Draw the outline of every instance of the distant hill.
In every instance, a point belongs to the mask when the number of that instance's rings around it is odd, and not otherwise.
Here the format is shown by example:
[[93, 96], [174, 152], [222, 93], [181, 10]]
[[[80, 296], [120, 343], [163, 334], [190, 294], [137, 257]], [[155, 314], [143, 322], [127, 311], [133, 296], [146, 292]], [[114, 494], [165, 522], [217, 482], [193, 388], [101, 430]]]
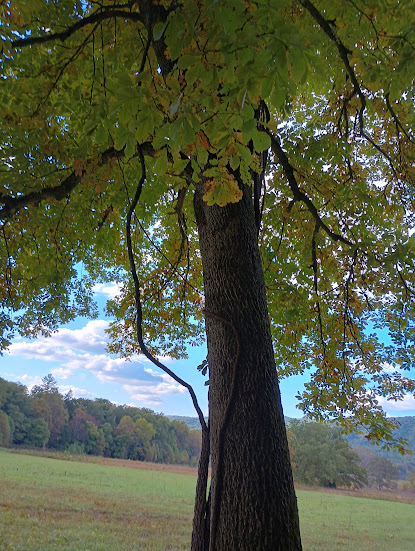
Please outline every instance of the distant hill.
[[356, 434], [345, 435], [345, 437], [352, 447], [361, 447], [368, 448], [375, 452], [375, 453], [388, 459], [398, 466], [400, 470], [400, 476], [402, 479], [406, 478], [407, 473], [415, 469], [415, 416], [407, 416], [396, 418], [396, 420], [399, 424], [399, 428], [394, 433], [394, 435], [407, 439], [408, 443], [408, 448], [412, 451], [412, 455], [402, 455], [396, 451], [392, 451], [384, 450], [379, 446], [373, 444], [362, 435]]
[[[398, 452], [384, 450], [379, 446], [373, 444], [362, 435], [352, 434], [343, 436], [352, 447], [362, 447], [369, 448], [378, 455], [385, 457], [398, 466], [400, 470], [400, 478], [405, 479], [407, 474], [415, 469], [415, 416], [407, 416], [397, 418], [399, 425], [399, 429], [395, 431], [397, 436], [408, 439], [408, 448], [413, 452], [411, 456], [407, 454], [403, 456]], [[167, 416], [169, 420], [183, 421], [191, 430], [196, 429], [201, 430], [198, 417], [182, 416], [176, 416]], [[291, 418], [285, 417], [286, 422], [289, 422]]]
[[[166, 417], [171, 421], [179, 421], [183, 422], [187, 425], [190, 430], [201, 430], [201, 427], [200, 422], [198, 417], [183, 416], [173, 415], [167, 415]], [[206, 420], [207, 422], [207, 418], [205, 418]]]
[[[198, 417], [181, 416], [175, 415], [169, 415], [165, 416], [171, 421], [175, 421], [174, 420], [183, 422], [192, 430], [194, 429], [201, 430], [200, 422]], [[284, 421], [289, 422], [291, 418], [287, 417], [286, 416]], [[204, 420], [208, 421], [207, 416]]]

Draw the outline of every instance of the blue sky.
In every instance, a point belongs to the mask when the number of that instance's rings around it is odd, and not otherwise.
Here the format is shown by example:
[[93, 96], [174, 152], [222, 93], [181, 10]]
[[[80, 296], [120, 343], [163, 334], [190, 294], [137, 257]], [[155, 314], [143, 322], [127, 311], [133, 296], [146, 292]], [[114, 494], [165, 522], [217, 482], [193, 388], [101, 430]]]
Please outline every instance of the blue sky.
[[[105, 330], [109, 322], [103, 315], [100, 319], [94, 320], [79, 319], [61, 328], [49, 338], [41, 338], [31, 341], [19, 338], [15, 340], [9, 350], [0, 360], [0, 376], [9, 381], [21, 382], [30, 389], [35, 384], [39, 384], [46, 374], [52, 373], [57, 381], [61, 394], [71, 389], [76, 397], [95, 398], [106, 398], [118, 404], [129, 404], [139, 407], [145, 407], [167, 415], [181, 415], [192, 416], [196, 415], [190, 398], [186, 390], [158, 369], [144, 357], [140, 356], [127, 361], [106, 353], [107, 336]], [[161, 358], [165, 364], [193, 386], [203, 411], [207, 414], [207, 388], [204, 384], [205, 379], [196, 368], [206, 356], [206, 350], [204, 346], [189, 349], [189, 360], [173, 360], [169, 358]], [[305, 381], [305, 376], [294, 376], [281, 382], [281, 391], [285, 416], [301, 418], [302, 412], [296, 408], [297, 401], [295, 397]], [[384, 409], [392, 416], [415, 415], [415, 399], [408, 395], [402, 402], [382, 402]], [[95, 289], [98, 303], [102, 308], [107, 299], [117, 293], [116, 285], [97, 285]], [[411, 375], [415, 378], [415, 369]]]

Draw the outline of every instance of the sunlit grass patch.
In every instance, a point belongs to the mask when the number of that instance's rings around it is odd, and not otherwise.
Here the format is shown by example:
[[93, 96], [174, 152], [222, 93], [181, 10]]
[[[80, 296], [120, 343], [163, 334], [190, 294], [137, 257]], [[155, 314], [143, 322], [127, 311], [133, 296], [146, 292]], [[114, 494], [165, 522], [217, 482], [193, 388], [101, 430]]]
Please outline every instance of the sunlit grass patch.
[[12, 454], [0, 450], [0, 478], [1, 482], [0, 507], [0, 538], [2, 550], [37, 550], [41, 549], [90, 550], [126, 549], [130, 550], [187, 549], [190, 537], [193, 504], [191, 499], [195, 489], [195, 478], [183, 475], [72, 462], [58, 461], [53, 459]]
[[[186, 550], [190, 548], [191, 528], [196, 477], [168, 472], [93, 463], [59, 460], [44, 457], [16, 454], [0, 448], [0, 551], [50, 551], [54, 550], [77, 551], [130, 550], [145, 551]], [[304, 551], [413, 551], [415, 538], [415, 505], [329, 493], [297, 490]]]
[[414, 550], [415, 534], [415, 505], [409, 504], [318, 492], [297, 490], [302, 536], [305, 551], [337, 550], [350, 551], [410, 551]]

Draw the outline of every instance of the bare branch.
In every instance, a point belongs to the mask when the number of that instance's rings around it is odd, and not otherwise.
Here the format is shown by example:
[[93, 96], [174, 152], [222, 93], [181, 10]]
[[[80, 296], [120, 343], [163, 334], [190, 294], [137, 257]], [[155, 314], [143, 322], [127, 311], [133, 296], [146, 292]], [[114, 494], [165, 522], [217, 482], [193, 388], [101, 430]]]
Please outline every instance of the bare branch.
[[202, 430], [202, 448], [199, 462], [194, 521], [195, 532], [200, 529], [202, 531], [197, 534], [204, 533], [203, 527], [206, 527], [207, 517], [207, 512], [206, 493], [208, 478], [208, 468], [210, 452], [210, 447], [209, 428], [206, 423], [203, 413], [198, 403], [196, 395], [192, 386], [181, 378], [150, 353], [144, 341], [142, 324], [143, 320], [140, 285], [137, 273], [131, 237], [131, 221], [140, 198], [143, 187], [146, 177], [146, 167], [142, 150], [138, 147], [138, 154], [140, 161], [142, 173], [136, 189], [135, 195], [131, 203], [127, 214], [126, 227], [126, 232], [128, 255], [132, 277], [134, 283], [136, 310], [136, 328], [137, 340], [141, 351], [151, 362], [181, 385], [187, 389], [191, 397], [195, 409], [198, 415]]
[[141, 16], [138, 12], [125, 11], [117, 7], [108, 6], [78, 21], [64, 31], [55, 33], [49, 33], [40, 37], [28, 37], [19, 39], [12, 42], [12, 48], [21, 48], [36, 44], [40, 44], [50, 42], [59, 41], [63, 42], [69, 38], [75, 33], [81, 29], [89, 25], [93, 25], [108, 19], [116, 18], [117, 17], [136, 22], [144, 23]]
[[322, 347], [323, 355], [323, 360], [325, 363], [326, 357], [326, 343], [324, 337], [322, 318], [319, 298], [318, 285], [318, 269], [317, 252], [317, 248], [316, 237], [320, 227], [316, 224], [313, 232], [312, 241], [312, 245], [311, 249], [312, 257], [313, 281], [316, 300], [317, 312], [319, 325], [320, 339]]

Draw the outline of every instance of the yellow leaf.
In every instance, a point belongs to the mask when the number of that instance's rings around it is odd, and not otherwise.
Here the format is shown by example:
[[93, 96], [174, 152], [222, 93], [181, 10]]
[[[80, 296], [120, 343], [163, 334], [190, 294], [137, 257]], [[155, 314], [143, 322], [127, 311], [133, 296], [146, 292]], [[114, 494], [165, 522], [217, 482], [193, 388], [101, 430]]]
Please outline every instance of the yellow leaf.
[[215, 204], [219, 206], [225, 206], [230, 203], [235, 203], [240, 201], [243, 195], [242, 191], [239, 187], [238, 183], [233, 176], [226, 171], [221, 179], [210, 179], [205, 184], [205, 193], [203, 196], [203, 200], [210, 206]]

